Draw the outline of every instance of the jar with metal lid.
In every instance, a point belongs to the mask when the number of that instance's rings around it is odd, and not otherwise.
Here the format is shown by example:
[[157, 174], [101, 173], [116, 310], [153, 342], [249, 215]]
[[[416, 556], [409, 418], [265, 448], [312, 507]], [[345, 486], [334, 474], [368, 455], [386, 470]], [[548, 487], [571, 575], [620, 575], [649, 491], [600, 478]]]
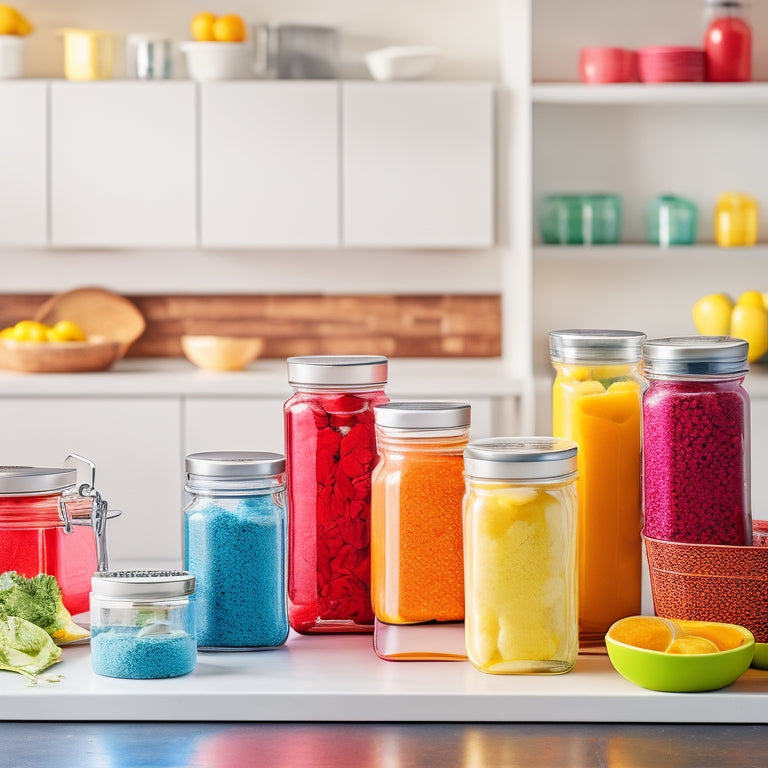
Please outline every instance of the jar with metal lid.
[[370, 509], [371, 475], [377, 457], [374, 426], [374, 406], [388, 401], [384, 388], [387, 380], [388, 362], [386, 356], [294, 356], [287, 361], [289, 382], [295, 391], [284, 407], [288, 511], [288, 579], [289, 623], [299, 633], [348, 632], [372, 632], [374, 619], [370, 593]]
[[129, 570], [98, 573], [92, 577], [91, 608], [91, 658], [94, 671], [102, 676], [131, 679], [146, 679], [176, 677], [189, 673], [195, 668], [197, 655], [194, 620], [194, 605], [190, 598], [194, 593], [195, 577], [185, 571], [140, 571]]
[[644, 343], [645, 372], [650, 384], [644, 395], [643, 489], [644, 535], [650, 538], [689, 543], [750, 545], [752, 533], [750, 491], [750, 403], [743, 382], [748, 369], [747, 360], [748, 342], [730, 337], [692, 336], [649, 340]]
[[184, 567], [196, 577], [196, 632], [198, 647], [209, 650], [245, 650], [278, 647], [286, 641], [288, 634], [286, 599], [286, 544], [285, 457], [278, 453], [221, 451], [190, 454], [186, 458], [185, 492], [191, 497], [184, 513]]
[[464, 452], [466, 483], [464, 513], [465, 611], [466, 648], [470, 662], [482, 672], [498, 674], [554, 674], [568, 672], [574, 665], [578, 652], [576, 547], [577, 502], [577, 445], [571, 441], [552, 437], [490, 438], [470, 443]]
[[642, 396], [647, 384], [642, 374], [642, 345], [646, 334], [637, 331], [572, 329], [552, 332], [549, 336], [550, 356], [556, 375], [552, 388], [553, 435], [575, 441], [578, 447], [578, 543], [579, 639], [582, 646], [602, 644], [607, 630], [617, 619], [640, 613], [642, 586], [642, 496], [641, 492], [642, 450]]
[[106, 531], [107, 518], [117, 516], [119, 512], [108, 509], [108, 505], [95, 488], [95, 465], [90, 460], [71, 453], [64, 462], [71, 459], [83, 462], [90, 467], [91, 474], [89, 483], [78, 484], [77, 469], [73, 467], [0, 466], [0, 572], [12, 570], [30, 578], [42, 572], [57, 578], [65, 607], [74, 615], [88, 611], [91, 576], [96, 570], [106, 570], [108, 566]]
[[464, 492], [463, 453], [469, 439], [471, 409], [468, 404], [437, 402], [392, 402], [374, 407], [379, 460], [372, 475], [371, 519], [371, 590], [375, 617], [374, 649], [381, 658], [393, 660], [420, 659], [466, 659], [464, 639], [464, 592], [462, 502]]

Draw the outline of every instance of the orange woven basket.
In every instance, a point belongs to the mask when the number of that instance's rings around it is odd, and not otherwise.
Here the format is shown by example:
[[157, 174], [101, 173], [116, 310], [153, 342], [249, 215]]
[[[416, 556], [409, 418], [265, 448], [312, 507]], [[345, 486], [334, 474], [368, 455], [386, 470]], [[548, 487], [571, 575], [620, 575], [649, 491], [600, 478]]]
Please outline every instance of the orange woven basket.
[[[723, 622], [741, 625], [752, 632], [757, 642], [768, 642], [768, 546], [734, 546], [671, 542], [644, 537], [655, 613], [659, 616], [676, 619]], [[768, 522], [756, 521], [754, 525], [754, 540], [756, 544], [766, 540]]]

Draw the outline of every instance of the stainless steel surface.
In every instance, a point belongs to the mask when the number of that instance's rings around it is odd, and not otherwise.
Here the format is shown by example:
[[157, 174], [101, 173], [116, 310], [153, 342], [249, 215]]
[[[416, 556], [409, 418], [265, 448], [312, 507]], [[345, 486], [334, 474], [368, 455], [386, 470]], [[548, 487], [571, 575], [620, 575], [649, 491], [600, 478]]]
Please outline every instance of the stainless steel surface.
[[[248, 766], [268, 766], [272, 768], [416, 768], [424, 765], [445, 768], [678, 768], [761, 768], [766, 764], [765, 749], [768, 739], [768, 725], [706, 725], [454, 724], [253, 724], [161, 723], [153, 724], [113, 723], [109, 724], [4, 722], [0, 724], [0, 745], [5, 756], [1, 764], [10, 768], [48, 768], [52, 765], [76, 765], [80, 768], [178, 768], [244, 768]], [[691, 698], [692, 718], [696, 704]]]
[[195, 576], [184, 570], [151, 571], [147, 570], [131, 570], [129, 571], [110, 571], [97, 573], [92, 576], [91, 582], [93, 594], [105, 598], [124, 600], [136, 600], [140, 599], [155, 600], [170, 599], [188, 596], [194, 593], [195, 585]]
[[465, 403], [449, 402], [390, 402], [390, 403], [374, 406], [376, 425], [399, 430], [441, 430], [465, 427], [469, 427], [471, 422], [471, 406]]
[[522, 481], [565, 479], [571, 478], [577, 470], [577, 446], [573, 441], [547, 436], [529, 436], [525, 437], [496, 437], [471, 442], [464, 451], [465, 471], [468, 476], [480, 479]]
[[618, 364], [639, 362], [642, 357], [642, 344], [646, 337], [644, 333], [635, 331], [584, 329], [569, 329], [550, 332], [549, 337], [550, 358], [553, 362], [572, 363], [603, 363], [610, 362]]
[[256, 73], [262, 77], [276, 77], [280, 79], [333, 79], [337, 77], [339, 39], [336, 27], [299, 24], [283, 24], [272, 26], [265, 24], [257, 24], [252, 27], [252, 36], [256, 43]]

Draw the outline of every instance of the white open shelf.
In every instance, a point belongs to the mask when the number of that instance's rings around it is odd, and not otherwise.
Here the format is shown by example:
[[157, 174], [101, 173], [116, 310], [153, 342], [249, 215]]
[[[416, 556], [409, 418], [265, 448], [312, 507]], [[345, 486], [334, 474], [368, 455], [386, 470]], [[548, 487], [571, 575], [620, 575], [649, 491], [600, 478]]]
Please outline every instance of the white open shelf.
[[762, 82], [738, 83], [669, 83], [653, 84], [643, 83], [587, 84], [569, 82], [533, 83], [531, 91], [533, 103], [564, 104], [634, 104], [657, 105], [669, 104], [677, 106], [692, 105], [755, 105], [768, 104], [768, 83]]

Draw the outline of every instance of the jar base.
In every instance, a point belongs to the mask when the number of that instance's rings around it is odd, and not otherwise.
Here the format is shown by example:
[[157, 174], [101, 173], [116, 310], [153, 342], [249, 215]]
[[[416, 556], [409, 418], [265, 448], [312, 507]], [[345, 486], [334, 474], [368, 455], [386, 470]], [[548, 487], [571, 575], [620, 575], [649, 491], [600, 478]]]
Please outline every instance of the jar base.
[[559, 659], [550, 660], [519, 660], [503, 661], [487, 666], [474, 665], [479, 671], [490, 674], [551, 675], [567, 673], [573, 668], [575, 662]]
[[464, 622], [434, 622], [419, 624], [395, 625], [386, 623], [376, 619], [374, 623], [374, 649], [379, 658], [392, 661], [430, 661], [466, 661]]

